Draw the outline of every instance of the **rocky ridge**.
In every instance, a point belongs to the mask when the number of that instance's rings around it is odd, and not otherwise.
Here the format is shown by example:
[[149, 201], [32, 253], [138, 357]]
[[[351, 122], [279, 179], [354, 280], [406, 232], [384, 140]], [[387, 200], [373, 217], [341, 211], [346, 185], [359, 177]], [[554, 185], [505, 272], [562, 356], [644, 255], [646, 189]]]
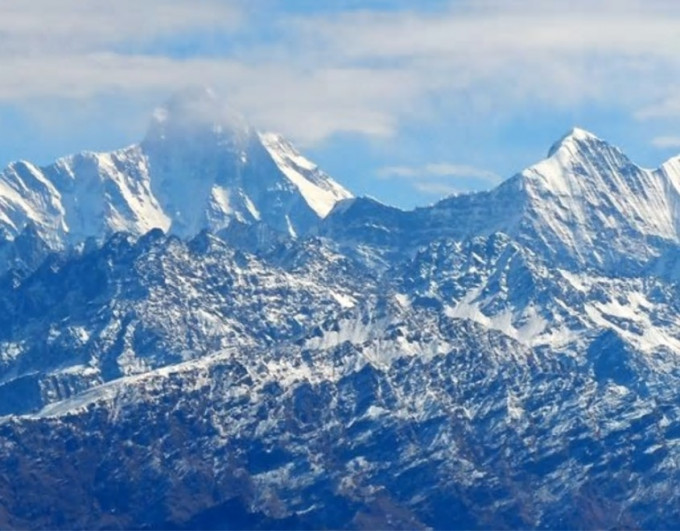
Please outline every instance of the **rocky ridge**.
[[[553, 145], [547, 158], [488, 192], [446, 198], [431, 207], [406, 212], [365, 198], [352, 197], [276, 135], [253, 135], [245, 124], [226, 131], [203, 127], [216, 108], [181, 109], [187, 97], [160, 113], [140, 149], [155, 171], [145, 173], [139, 164], [118, 165], [117, 190], [135, 190], [153, 215], [136, 217], [122, 207], [90, 233], [76, 230], [70, 212], [84, 212], [74, 199], [68, 208], [54, 170], [35, 170], [28, 163], [9, 170], [3, 182], [34, 184], [22, 194], [43, 207], [22, 226], [5, 193], [0, 209], [7, 220], [0, 293], [0, 487], [0, 524], [10, 527], [95, 528], [505, 528], [677, 527], [680, 523], [675, 485], [680, 477], [680, 414], [678, 408], [680, 333], [677, 273], [679, 167], [675, 158], [654, 171], [638, 167], [617, 148], [578, 128]], [[178, 203], [193, 179], [201, 182], [194, 202]], [[228, 194], [230, 209], [212, 196]], [[241, 123], [231, 115], [216, 122]]]

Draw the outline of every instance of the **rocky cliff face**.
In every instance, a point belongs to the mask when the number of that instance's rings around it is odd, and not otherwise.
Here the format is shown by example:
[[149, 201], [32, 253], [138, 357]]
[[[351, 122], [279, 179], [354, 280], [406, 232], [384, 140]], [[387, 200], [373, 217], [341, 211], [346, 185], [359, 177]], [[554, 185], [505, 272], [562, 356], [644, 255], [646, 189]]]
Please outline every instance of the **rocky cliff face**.
[[678, 300], [678, 164], [673, 159], [657, 170], [639, 169], [616, 148], [578, 129], [554, 145], [547, 158], [489, 192], [448, 198], [431, 207], [405, 212], [365, 198], [354, 198], [276, 135], [258, 135], [205, 94], [175, 98], [157, 115], [143, 144], [111, 155], [81, 155], [40, 170], [24, 162], [5, 171], [0, 218], [6, 221], [0, 282], [0, 510], [0, 524], [11, 528], [459, 528], [544, 527], [548, 528], [677, 527], [680, 444], [680, 326]]
[[279, 135], [258, 133], [207, 89], [193, 89], [176, 95], [154, 113], [145, 139], [140, 144], [109, 153], [82, 153], [61, 159], [44, 169], [27, 162], [15, 162], [0, 174], [0, 230], [10, 239], [16, 236], [30, 223], [52, 248], [58, 249], [79, 244], [90, 238], [102, 239], [120, 231], [141, 235], [156, 227], [185, 238], [194, 236], [203, 229], [219, 231], [234, 221], [251, 223], [262, 221], [279, 231], [293, 235], [304, 234], [340, 200], [351, 197], [350, 193], [297, 152], [293, 146]]

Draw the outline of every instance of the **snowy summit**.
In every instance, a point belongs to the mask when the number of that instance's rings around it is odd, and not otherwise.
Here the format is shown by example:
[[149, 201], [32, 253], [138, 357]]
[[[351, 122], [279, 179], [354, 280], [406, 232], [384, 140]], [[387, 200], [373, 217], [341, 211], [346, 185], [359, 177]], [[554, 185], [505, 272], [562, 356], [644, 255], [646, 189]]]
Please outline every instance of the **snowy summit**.
[[263, 222], [276, 230], [293, 235], [303, 234], [320, 218], [326, 215], [337, 201], [351, 197], [350, 193], [304, 157], [287, 141], [279, 135], [257, 132], [236, 112], [232, 110], [207, 89], [191, 89], [178, 93], [154, 113], [146, 137], [140, 144], [109, 153], [85, 152], [60, 159], [50, 166], [39, 168], [27, 162], [14, 163], [0, 174], [0, 229], [9, 240], [20, 234], [30, 222], [54, 249], [83, 241], [89, 237], [102, 238], [114, 232], [123, 231], [141, 235], [154, 227], [185, 237], [190, 237], [205, 229], [216, 231], [226, 228], [233, 221], [249, 224]]

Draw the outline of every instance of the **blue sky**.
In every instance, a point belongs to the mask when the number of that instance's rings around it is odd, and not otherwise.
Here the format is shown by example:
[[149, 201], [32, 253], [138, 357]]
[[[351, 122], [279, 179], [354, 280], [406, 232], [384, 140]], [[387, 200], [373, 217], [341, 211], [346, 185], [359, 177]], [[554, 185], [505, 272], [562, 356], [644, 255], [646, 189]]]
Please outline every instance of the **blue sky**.
[[141, 140], [149, 114], [174, 91], [190, 84], [207, 84], [260, 128], [280, 131], [295, 141], [304, 152], [350, 189], [404, 207], [428, 204], [449, 193], [488, 188], [544, 156], [551, 143], [573, 126], [581, 126], [623, 148], [635, 162], [654, 167], [680, 151], [680, 2], [664, 0], [603, 0], [556, 2], [549, 0], [366, 1], [270, 0], [120, 0], [116, 2], [69, 0], [0, 1], [0, 165], [21, 157], [43, 165], [60, 155], [84, 149], [108, 150]]

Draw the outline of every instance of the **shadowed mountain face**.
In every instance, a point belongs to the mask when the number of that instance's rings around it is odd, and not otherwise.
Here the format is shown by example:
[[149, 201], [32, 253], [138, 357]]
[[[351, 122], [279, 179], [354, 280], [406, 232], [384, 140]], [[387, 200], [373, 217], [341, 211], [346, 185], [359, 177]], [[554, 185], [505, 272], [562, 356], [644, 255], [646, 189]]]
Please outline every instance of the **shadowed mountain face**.
[[152, 118], [146, 138], [139, 144], [110, 153], [82, 153], [61, 159], [43, 169], [24, 161], [12, 164], [0, 174], [0, 230], [11, 239], [31, 223], [50, 246], [57, 249], [81, 243], [89, 237], [101, 239], [121, 230], [139, 236], [156, 227], [183, 237], [192, 237], [205, 228], [216, 232], [234, 221], [249, 223], [263, 222], [279, 231], [296, 235], [305, 233], [339, 201], [352, 195], [297, 152], [293, 146], [279, 135], [257, 132], [208, 90], [194, 89], [178, 94], [157, 110]]
[[433, 206], [407, 212], [349, 194], [278, 135], [257, 133], [207, 91], [189, 91], [170, 100], [155, 116], [142, 144], [110, 154], [82, 154], [40, 170], [26, 162], [12, 165], [0, 177], [0, 221], [5, 231], [0, 257], [0, 526], [14, 528], [282, 529], [287, 528], [680, 528], [676, 483], [680, 480], [680, 313], [677, 278], [679, 164], [673, 159], [655, 171], [639, 168], [614, 147], [576, 128], [552, 147], [547, 158], [488, 192], [446, 198]]
[[321, 224], [321, 233], [337, 239], [350, 241], [352, 245], [369, 245], [384, 253], [400, 247], [414, 249], [442, 236], [459, 239], [502, 232], [530, 248], [550, 263], [573, 270], [592, 269], [615, 276], [639, 274], [651, 259], [658, 257], [668, 248], [676, 249], [679, 241], [680, 213], [680, 164], [673, 158], [655, 171], [637, 167], [617, 148], [580, 129], [575, 129], [551, 148], [546, 159], [516, 175], [491, 191], [450, 197], [431, 207], [405, 212], [381, 205], [372, 200], [360, 198], [340, 205]]

